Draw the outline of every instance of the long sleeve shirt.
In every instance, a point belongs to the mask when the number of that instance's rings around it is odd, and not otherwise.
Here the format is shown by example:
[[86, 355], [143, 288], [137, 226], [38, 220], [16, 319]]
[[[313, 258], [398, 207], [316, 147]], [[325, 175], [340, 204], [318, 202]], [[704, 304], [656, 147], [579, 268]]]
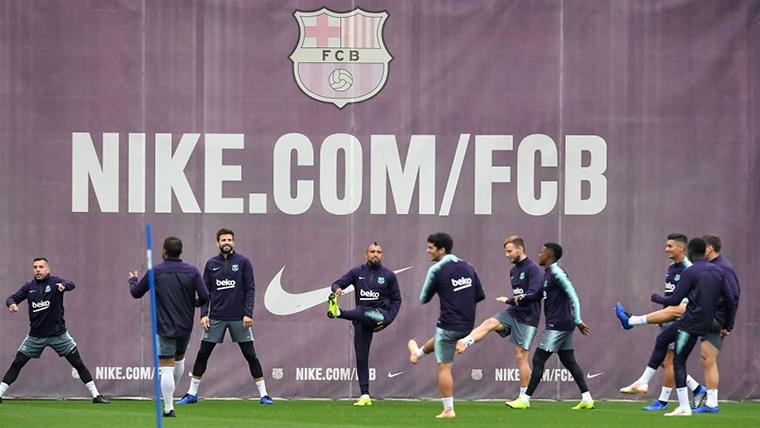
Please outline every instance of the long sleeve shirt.
[[[75, 289], [75, 284], [60, 277], [49, 275], [41, 280], [34, 279], [28, 282], [6, 300], [6, 306], [10, 307], [13, 303], [17, 305], [27, 299], [30, 324], [29, 337], [51, 337], [58, 336], [66, 332], [64, 316], [64, 292]], [[65, 288], [63, 292], [58, 289], [57, 283], [63, 284]]]
[[578, 325], [582, 323], [579, 299], [571, 282], [567, 274], [557, 263], [554, 263], [545, 270], [544, 279], [544, 285], [545, 299], [544, 303], [545, 319], [545, 328], [548, 330], [571, 331]]
[[476, 304], [485, 298], [484, 290], [476, 272], [470, 264], [450, 253], [429, 268], [419, 299], [422, 304], [428, 303], [434, 295], [438, 294], [440, 305], [440, 313], [437, 326], [445, 330], [460, 331], [469, 331], [473, 330], [476, 313]]
[[686, 310], [681, 319], [680, 329], [696, 335], [703, 336], [710, 331], [721, 297], [730, 302], [726, 307], [726, 324], [722, 326], [729, 331], [733, 328], [734, 316], [734, 300], [721, 268], [715, 264], [709, 263], [702, 259], [697, 259], [691, 267], [683, 271], [681, 281], [673, 293], [668, 298], [654, 293], [651, 297], [653, 302], [665, 305], [676, 305], [686, 296], [689, 300]]
[[[543, 274], [539, 266], [527, 257], [514, 265], [510, 272], [510, 281], [514, 298], [509, 299], [507, 303], [511, 305], [508, 310], [511, 316], [519, 322], [536, 327], [537, 327], [540, 319], [541, 305], [541, 301], [543, 297]], [[519, 299], [519, 303], [515, 305], [515, 299]]]
[[230, 321], [242, 320], [244, 316], [253, 317], [255, 290], [254, 273], [250, 260], [237, 252], [233, 252], [225, 256], [221, 254], [208, 260], [204, 269], [203, 277], [210, 296], [210, 303], [202, 307], [201, 316], [208, 315], [210, 319]]
[[331, 290], [344, 289], [350, 285], [355, 285], [355, 305], [380, 310], [384, 317], [384, 325], [388, 325], [396, 318], [402, 302], [401, 295], [396, 276], [393, 272], [380, 264], [376, 265], [366, 263], [352, 269], [332, 284]]
[[[731, 264], [723, 256], [719, 256], [710, 261], [714, 264], [720, 267], [723, 271], [724, 277], [734, 299], [734, 315], [738, 310], [738, 308], [741, 290], [738, 278]], [[715, 318], [721, 326], [725, 327], [727, 320], [727, 316], [728, 312], [726, 306], [729, 302], [723, 298], [719, 303], [716, 313]]]
[[[154, 267], [158, 330], [159, 335], [167, 337], [183, 337], [191, 334], [193, 326], [195, 308], [205, 304], [208, 300], [209, 296], [199, 271], [194, 267], [176, 258], [167, 258], [164, 262]], [[129, 278], [131, 296], [135, 298], [141, 298], [149, 289], [148, 274], [146, 273], [139, 281], [135, 278]]]
[[671, 263], [668, 267], [666, 275], [665, 280], [664, 296], [670, 296], [676, 288], [681, 278], [681, 274], [684, 270], [692, 265], [691, 261], [685, 258], [683, 261]]

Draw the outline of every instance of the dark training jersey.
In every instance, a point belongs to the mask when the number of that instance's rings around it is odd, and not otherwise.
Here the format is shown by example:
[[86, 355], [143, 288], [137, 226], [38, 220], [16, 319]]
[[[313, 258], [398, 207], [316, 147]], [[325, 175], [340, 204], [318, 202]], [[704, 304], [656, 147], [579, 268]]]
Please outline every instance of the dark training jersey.
[[[29, 337], [51, 337], [58, 336], [66, 332], [64, 316], [64, 293], [75, 288], [75, 283], [59, 277], [49, 275], [39, 281], [35, 279], [25, 284], [15, 293], [6, 300], [6, 306], [17, 305], [27, 299], [30, 324]], [[65, 288], [64, 292], [58, 291], [57, 283], [62, 283]]]
[[[177, 258], [167, 258], [164, 262], [154, 267], [156, 300], [157, 308], [158, 334], [167, 337], [184, 337], [191, 334], [193, 326], [195, 308], [205, 304], [208, 300], [208, 292], [197, 269]], [[149, 291], [148, 276], [147, 272], [138, 282], [137, 278], [129, 278], [131, 295], [135, 298], [139, 298]]]
[[203, 277], [210, 296], [209, 304], [202, 307], [201, 316], [208, 315], [210, 319], [227, 321], [242, 320], [244, 316], [253, 317], [255, 286], [253, 268], [249, 259], [233, 251], [226, 256], [220, 254], [208, 260], [204, 270]]
[[547, 330], [570, 331], [574, 330], [576, 326], [582, 323], [579, 300], [574, 288], [567, 275], [563, 269], [555, 262], [545, 270], [544, 277], [544, 285], [545, 299], [544, 303], [545, 319], [545, 327]]
[[665, 279], [665, 283], [664, 296], [670, 296], [676, 288], [681, 278], [681, 274], [684, 270], [692, 265], [692, 261], [685, 259], [680, 262], [674, 262], [669, 265], [667, 271]]
[[476, 314], [476, 304], [485, 298], [484, 291], [476, 272], [470, 264], [450, 253], [429, 268], [419, 299], [422, 304], [428, 303], [434, 295], [438, 293], [440, 304], [440, 313], [437, 326], [442, 329], [446, 330], [470, 332], [473, 328]]
[[710, 331], [721, 297], [730, 302], [726, 307], [727, 313], [724, 328], [729, 331], [733, 328], [734, 316], [734, 299], [720, 267], [701, 259], [697, 259], [691, 267], [683, 271], [681, 280], [678, 286], [671, 296], [664, 297], [654, 293], [651, 297], [653, 302], [671, 306], [679, 304], [685, 296], [689, 298], [686, 311], [682, 317], [679, 328], [692, 334], [702, 336]]
[[[543, 275], [539, 266], [527, 257], [516, 263], [510, 272], [510, 281], [514, 298], [508, 300], [509, 306], [508, 311], [513, 318], [519, 322], [535, 327], [537, 327], [540, 319], [541, 301], [543, 296], [542, 283]], [[514, 305], [515, 298], [519, 298], [519, 304]]]
[[402, 300], [396, 276], [392, 271], [379, 264], [373, 265], [366, 263], [352, 269], [332, 284], [331, 289], [335, 292], [338, 288], [343, 289], [353, 284], [355, 288], [355, 305], [379, 310], [384, 316], [384, 326], [389, 325], [395, 318], [399, 311]]
[[[731, 264], [723, 256], [719, 256], [710, 261], [714, 264], [720, 267], [723, 271], [724, 277], [734, 299], [734, 315], [738, 310], [739, 301], [741, 291], [738, 278]], [[727, 322], [727, 316], [728, 312], [726, 306], [729, 302], [724, 299], [721, 299], [716, 312], [715, 319], [724, 329]]]

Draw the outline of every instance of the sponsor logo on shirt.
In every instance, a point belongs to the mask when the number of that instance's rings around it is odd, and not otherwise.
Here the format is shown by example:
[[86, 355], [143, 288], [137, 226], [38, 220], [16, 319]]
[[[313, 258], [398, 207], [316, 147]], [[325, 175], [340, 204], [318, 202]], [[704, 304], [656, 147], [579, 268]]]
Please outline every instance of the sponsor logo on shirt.
[[672, 283], [668, 282], [665, 285], [665, 292], [668, 293], [672, 293], [675, 289], [676, 285]]
[[32, 306], [33, 310], [32, 312], [37, 312], [48, 309], [50, 306], [50, 301], [41, 301], [39, 302], [32, 302]]
[[226, 279], [222, 280], [216, 279], [217, 290], [223, 290], [233, 288], [236, 286], [236, 281], [231, 279]]
[[513, 292], [515, 296], [523, 295], [524, 294], [524, 290], [525, 289], [517, 287], [519, 288], [513, 288]]
[[455, 292], [464, 289], [468, 288], [472, 286], [472, 279], [468, 277], [462, 277], [458, 279], [451, 279], [451, 282]]
[[360, 292], [360, 299], [358, 300], [378, 300], [380, 296], [380, 293], [376, 291], [360, 289], [359, 294]]
[[211, 270], [213, 272], [215, 272], [221, 269], [221, 267], [212, 267]]

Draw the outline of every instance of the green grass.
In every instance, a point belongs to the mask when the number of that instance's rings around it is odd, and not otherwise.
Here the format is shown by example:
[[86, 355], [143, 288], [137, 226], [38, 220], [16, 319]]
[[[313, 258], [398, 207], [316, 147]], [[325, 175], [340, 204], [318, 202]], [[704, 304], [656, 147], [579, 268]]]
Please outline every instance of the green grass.
[[[689, 427], [760, 426], [760, 403], [722, 403], [720, 415], [696, 415], [686, 418], [664, 418], [661, 413], [643, 412], [639, 402], [597, 402], [597, 409], [588, 411], [571, 411], [572, 402], [534, 401], [530, 410], [518, 411], [509, 409], [500, 401], [479, 402], [465, 401], [456, 402], [457, 419], [440, 422], [433, 417], [442, 409], [438, 401], [374, 401], [372, 407], [357, 408], [349, 401], [279, 401], [273, 406], [262, 406], [256, 401], [216, 401], [206, 400], [194, 405], [177, 407], [177, 419], [164, 419], [165, 427], [222, 427], [229, 428], [241, 426], [284, 427], [423, 427], [433, 426], [470, 427], [524, 426], [532, 428], [546, 426], [581, 427], [637, 427], [659, 425], [666, 423], [668, 427]], [[73, 427], [155, 427], [154, 404], [150, 401], [117, 400], [108, 405], [93, 405], [87, 401], [7, 400], [0, 404], [0, 415], [3, 427], [31, 427], [41, 423], [58, 428]]]

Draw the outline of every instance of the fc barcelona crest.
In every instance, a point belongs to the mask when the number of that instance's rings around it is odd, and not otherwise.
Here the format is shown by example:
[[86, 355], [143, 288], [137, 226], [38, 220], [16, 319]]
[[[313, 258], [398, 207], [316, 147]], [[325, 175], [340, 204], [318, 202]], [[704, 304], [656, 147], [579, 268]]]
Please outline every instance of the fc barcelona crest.
[[388, 17], [388, 12], [368, 12], [358, 8], [350, 12], [340, 13], [324, 8], [314, 11], [296, 11], [294, 15], [298, 23], [300, 32], [298, 42], [290, 57], [293, 63], [294, 77], [302, 92], [316, 100], [333, 104], [342, 109], [346, 104], [364, 101], [373, 97], [382, 90], [387, 80], [389, 72], [389, 64], [392, 58], [385, 46], [383, 38], [383, 27]]

